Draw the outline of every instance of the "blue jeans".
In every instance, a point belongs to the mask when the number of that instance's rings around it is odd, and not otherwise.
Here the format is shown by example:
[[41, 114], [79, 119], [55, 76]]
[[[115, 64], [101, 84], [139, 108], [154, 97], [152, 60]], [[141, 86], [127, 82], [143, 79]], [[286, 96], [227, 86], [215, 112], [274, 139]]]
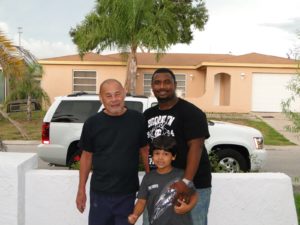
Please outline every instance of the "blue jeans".
[[[197, 192], [199, 196], [199, 199], [195, 207], [192, 209], [191, 214], [193, 222], [193, 225], [207, 225], [208, 222], [207, 217], [209, 206], [210, 204], [211, 188], [205, 188], [201, 189], [197, 189]], [[143, 225], [149, 225], [149, 218], [147, 209], [146, 208], [143, 214]]]
[[195, 207], [193, 208], [191, 212], [193, 223], [193, 225], [207, 225], [208, 221], [207, 219], [208, 211], [210, 203], [211, 192], [211, 188], [204, 188], [202, 189], [197, 189], [199, 199]]
[[128, 220], [128, 215], [132, 213], [134, 206], [135, 197], [136, 197], [135, 193], [133, 194], [118, 195], [112, 194], [100, 194], [90, 191], [90, 204], [89, 221], [89, 225], [129, 225]]

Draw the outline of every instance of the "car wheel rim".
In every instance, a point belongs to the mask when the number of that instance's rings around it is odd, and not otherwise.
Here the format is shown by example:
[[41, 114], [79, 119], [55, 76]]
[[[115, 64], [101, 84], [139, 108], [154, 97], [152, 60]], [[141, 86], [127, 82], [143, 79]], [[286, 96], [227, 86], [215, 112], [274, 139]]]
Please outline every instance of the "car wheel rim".
[[232, 172], [230, 173], [238, 172], [240, 171], [240, 167], [238, 161], [233, 158], [227, 157], [219, 161], [219, 166], [222, 171], [227, 172]]

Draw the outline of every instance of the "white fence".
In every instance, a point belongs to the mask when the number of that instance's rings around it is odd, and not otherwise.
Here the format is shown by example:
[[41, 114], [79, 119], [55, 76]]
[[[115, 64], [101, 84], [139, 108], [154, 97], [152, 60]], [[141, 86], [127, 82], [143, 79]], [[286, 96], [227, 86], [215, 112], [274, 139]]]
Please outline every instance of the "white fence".
[[[0, 153], [0, 225], [86, 225], [89, 207], [87, 207], [85, 212], [81, 214], [76, 210], [75, 201], [78, 183], [78, 171], [60, 170], [36, 170], [37, 166], [37, 157], [35, 154], [9, 153]], [[246, 173], [242, 174], [213, 174], [213, 184], [210, 209], [209, 210], [209, 225], [297, 225], [297, 218], [293, 195], [291, 180], [287, 175], [280, 173]], [[141, 225], [141, 219], [137, 224]]]

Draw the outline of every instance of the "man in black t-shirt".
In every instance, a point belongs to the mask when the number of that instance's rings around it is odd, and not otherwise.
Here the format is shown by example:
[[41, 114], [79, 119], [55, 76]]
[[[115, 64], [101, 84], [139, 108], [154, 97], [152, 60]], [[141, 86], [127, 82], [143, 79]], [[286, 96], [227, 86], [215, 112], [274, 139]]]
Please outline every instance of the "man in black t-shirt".
[[125, 90], [117, 80], [110, 79], [103, 82], [100, 86], [100, 98], [105, 108], [100, 112], [88, 118], [84, 124], [79, 144], [79, 148], [83, 150], [80, 162], [80, 169], [79, 184], [76, 202], [78, 211], [83, 212], [86, 206], [86, 193], [85, 186], [92, 167], [93, 169], [90, 187], [90, 202], [89, 225], [128, 225], [127, 217], [134, 207], [135, 196], [139, 186], [138, 174], [139, 154], [140, 152], [147, 172], [148, 149], [143, 115], [136, 111], [128, 109], [124, 106]]
[[[176, 159], [172, 166], [185, 170], [184, 178], [172, 186], [179, 192], [184, 193], [188, 193], [188, 183], [193, 182], [199, 194], [199, 201], [192, 211], [193, 225], [207, 225], [207, 217], [210, 200], [211, 190], [211, 168], [207, 152], [204, 145], [205, 139], [209, 138], [208, 126], [205, 113], [194, 105], [184, 100], [177, 97], [175, 92], [177, 83], [174, 74], [171, 70], [164, 68], [160, 68], [153, 73], [151, 85], [152, 90], [158, 101], [158, 105], [146, 110], [144, 114], [146, 121], [148, 142], [161, 135], [166, 135], [175, 137], [178, 147], [178, 151]], [[144, 225], [146, 221], [144, 219]]]

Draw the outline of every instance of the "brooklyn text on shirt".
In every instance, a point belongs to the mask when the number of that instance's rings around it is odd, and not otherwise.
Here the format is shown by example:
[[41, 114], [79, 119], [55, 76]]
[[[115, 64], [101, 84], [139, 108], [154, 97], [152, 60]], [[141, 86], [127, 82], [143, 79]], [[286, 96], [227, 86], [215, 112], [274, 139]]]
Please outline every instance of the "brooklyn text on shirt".
[[168, 115], [161, 115], [154, 117], [148, 120], [148, 128], [152, 127], [153, 126], [157, 126], [158, 124], [162, 124], [166, 125], [171, 126], [175, 118], [174, 116]]

